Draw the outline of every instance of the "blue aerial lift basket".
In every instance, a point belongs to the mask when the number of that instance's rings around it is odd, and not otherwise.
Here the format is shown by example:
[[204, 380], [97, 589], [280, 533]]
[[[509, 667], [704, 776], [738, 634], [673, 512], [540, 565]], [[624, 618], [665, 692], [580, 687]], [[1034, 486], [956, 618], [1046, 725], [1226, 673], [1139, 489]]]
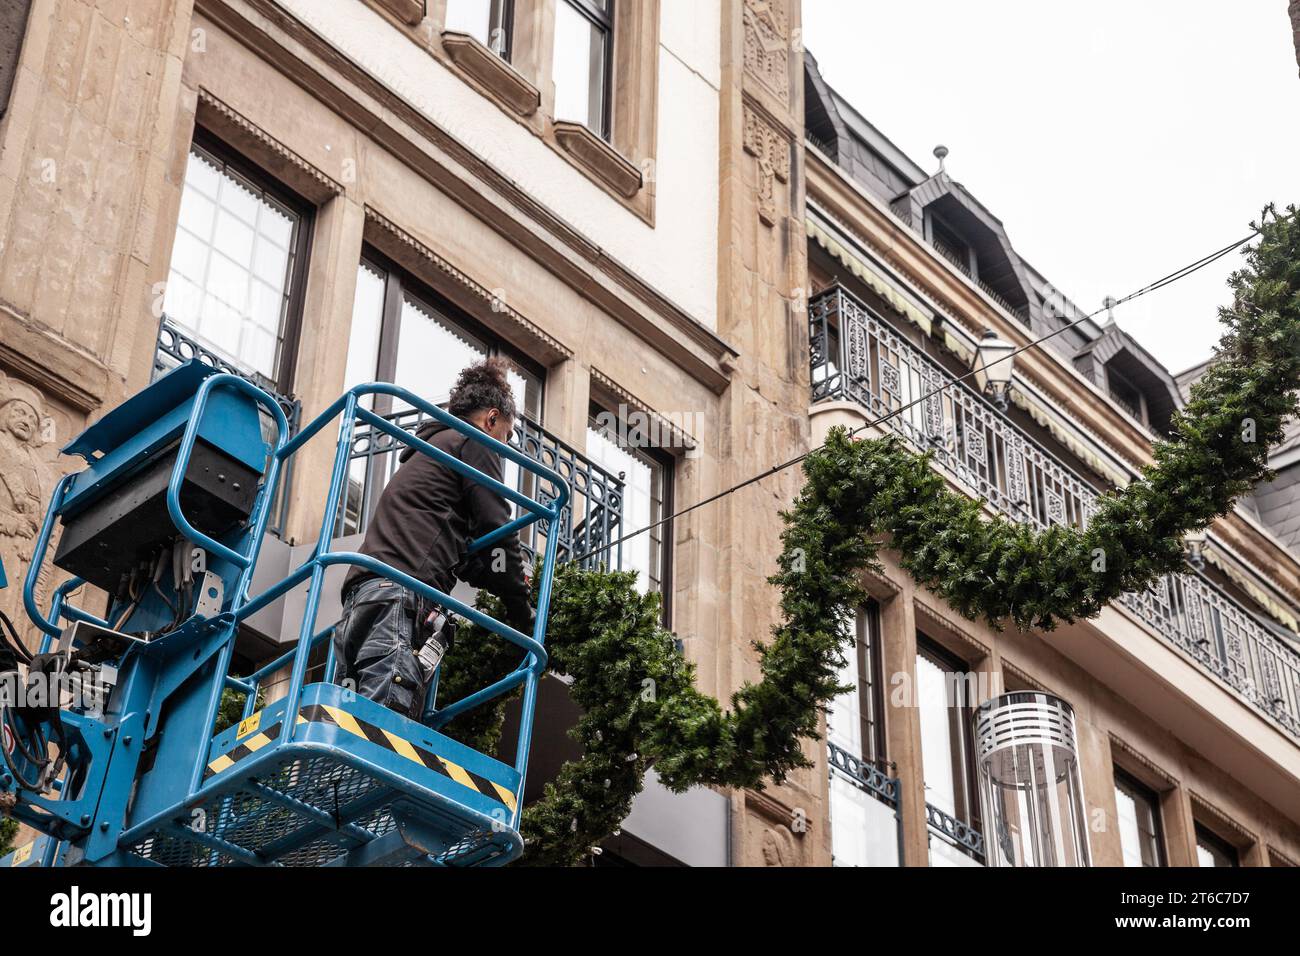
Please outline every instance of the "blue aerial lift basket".
[[[0, 717], [20, 742], [0, 766], [0, 795], [17, 818], [49, 836], [23, 852], [25, 864], [214, 866], [237, 865], [502, 865], [522, 853], [519, 821], [539, 680], [546, 666], [544, 639], [562, 517], [570, 491], [561, 475], [403, 389], [380, 382], [352, 388], [291, 439], [283, 411], [271, 396], [245, 380], [193, 361], [169, 373], [94, 424], [63, 451], [83, 457], [88, 467], [59, 481], [41, 529], [22, 595], [28, 616], [45, 635], [33, 670], [59, 677], [73, 704], [59, 708], [0, 707]], [[487, 548], [538, 521], [546, 535], [534, 629], [527, 635], [365, 554], [330, 550], [358, 421], [488, 488], [515, 504], [519, 517], [470, 544], [471, 552]], [[309, 658], [333, 633], [316, 622], [327, 567], [359, 564], [518, 646], [522, 662], [503, 679], [445, 707], [436, 707], [437, 673], [430, 685], [422, 721], [411, 720], [333, 683], [306, 684]], [[249, 585], [284, 462], [338, 418], [334, 467], [312, 556], [284, 579], [252, 598]], [[504, 485], [363, 407], [366, 395], [391, 395], [479, 442], [538, 477], [545, 504]], [[249, 676], [228, 673], [240, 622], [305, 585], [306, 601], [296, 648]], [[440, 732], [455, 716], [522, 687], [521, 725], [513, 765], [474, 750]], [[48, 616], [36, 601], [36, 585], [57, 520], [63, 526], [54, 564], [78, 574], [55, 591]], [[108, 612], [99, 617], [71, 604], [70, 594], [88, 582], [110, 593]], [[213, 733], [224, 689], [244, 695], [243, 719], [235, 726]], [[259, 711], [256, 702], [266, 680], [288, 668], [287, 693]], [[329, 642], [325, 680], [334, 674], [333, 645]], [[42, 759], [54, 743], [58, 759]]]

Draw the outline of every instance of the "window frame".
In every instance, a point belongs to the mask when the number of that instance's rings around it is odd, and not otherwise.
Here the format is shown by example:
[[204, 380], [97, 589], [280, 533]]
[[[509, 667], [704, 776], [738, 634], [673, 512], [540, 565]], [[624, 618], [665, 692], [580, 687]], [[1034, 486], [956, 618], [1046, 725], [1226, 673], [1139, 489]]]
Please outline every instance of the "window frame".
[[567, 5], [602, 33], [604, 40], [604, 51], [601, 82], [601, 128], [592, 132], [609, 144], [613, 136], [613, 108], [614, 92], [613, 85], [614, 49], [616, 36], [615, 27], [617, 13], [615, 0], [607, 0], [608, 11], [602, 11], [588, 0], [557, 0], [557, 23], [559, 4]]
[[[856, 682], [858, 698], [858, 715], [863, 752], [857, 756], [882, 770], [889, 766], [885, 698], [883, 684], [883, 660], [881, 616], [879, 603], [873, 598], [858, 608], [855, 617]], [[871, 676], [866, 694], [862, 686], [869, 670]], [[868, 709], [872, 716], [868, 721]]]
[[[220, 164], [223, 172], [228, 171], [298, 217], [298, 223], [290, 252], [294, 268], [289, 278], [280, 347], [273, 376], [267, 377], [232, 356], [226, 356], [232, 364], [268, 381], [282, 394], [292, 397], [303, 327], [307, 281], [310, 268], [317, 205], [277, 178], [226, 141], [202, 126], [196, 126], [186, 152], [187, 162], [196, 148], [206, 153]], [[180, 227], [179, 212], [173, 233]]]
[[[367, 242], [364, 246], [356, 268], [367, 267], [384, 277], [384, 293], [376, 352], [376, 369], [373, 381], [394, 382], [400, 345], [403, 302], [408, 295], [438, 314], [468, 339], [484, 346], [488, 357], [504, 356], [517, 366], [520, 371], [537, 379], [539, 386], [537, 416], [532, 416], [525, 407], [518, 410], [520, 416], [540, 428], [544, 427], [546, 384], [546, 367], [528, 356], [458, 307], [444, 295]], [[386, 483], [373, 480], [368, 472], [363, 496], [362, 513], [373, 515]], [[375, 395], [373, 412], [384, 417], [392, 413], [394, 400], [390, 395]]]
[[[395, 379], [397, 358], [400, 347], [403, 298], [408, 295], [438, 314], [468, 339], [484, 346], [488, 357], [504, 357], [540, 382], [537, 415], [530, 414], [524, 407], [519, 409], [520, 415], [536, 425], [544, 427], [546, 381], [546, 366], [532, 358], [460, 308], [447, 297], [367, 242], [363, 247], [358, 267], [364, 264], [384, 277], [385, 288], [376, 359], [376, 380], [391, 382]], [[392, 396], [376, 396], [376, 414], [389, 414], [392, 410]]]
[[[516, 4], [515, 0], [487, 0], [489, 7], [489, 17], [488, 42], [484, 44], [487, 49], [495, 54], [504, 62], [513, 66], [512, 59], [514, 49], [515, 29], [515, 16]], [[491, 42], [491, 5], [498, 2], [501, 6], [501, 28], [504, 34], [503, 50], [499, 53], [492, 51]], [[450, 29], [447, 25], [447, 6], [455, 0], [447, 0], [442, 9], [442, 30]]]
[[[675, 507], [674, 502], [677, 458], [673, 454], [659, 447], [626, 447], [618, 444], [616, 436], [605, 434], [606, 438], [634, 458], [641, 460], [661, 476], [663, 487], [660, 495], [663, 514], [651, 521], [659, 521], [673, 514]], [[674, 521], [670, 519], [658, 525], [660, 560], [658, 592], [661, 598], [662, 618], [665, 627], [671, 627], [672, 611]], [[602, 413], [613, 414], [606, 403], [593, 395], [588, 402], [588, 430], [604, 432], [596, 417]], [[626, 534], [631, 529], [621, 528], [619, 534]]]
[[[1217, 850], [1230, 860], [1230, 867], [1241, 867], [1241, 849], [1199, 820], [1193, 820], [1195, 846], [1199, 851], [1203, 841], [1211, 852]], [[1199, 855], [1196, 863], [1199, 865]]]
[[[1135, 801], [1141, 800], [1149, 806], [1151, 814], [1156, 855], [1155, 867], [1168, 867], [1168, 860], [1161, 809], [1161, 801], [1159, 793], [1116, 764], [1113, 768], [1113, 784], [1115, 789], [1124, 793]], [[1123, 848], [1121, 835], [1121, 853]]]
[[[1147, 409], [1146, 395], [1134, 382], [1121, 372], [1108, 364], [1104, 366], [1106, 375], [1107, 395], [1135, 419], [1145, 426], [1150, 424]], [[1123, 392], [1131, 392], [1132, 400], [1124, 396]]]
[[[953, 766], [957, 802], [955, 818], [982, 833], [983, 824], [977, 785], [973, 723], [973, 707], [967, 692], [968, 680], [972, 673], [970, 664], [924, 633], [917, 631], [916, 657], [926, 659], [949, 675], [960, 674], [962, 678], [960, 685], [962, 699], [959, 706], [944, 706], [948, 713], [950, 733], [960, 746], [961, 754], [948, 754]], [[920, 764], [924, 767], [924, 755]]]

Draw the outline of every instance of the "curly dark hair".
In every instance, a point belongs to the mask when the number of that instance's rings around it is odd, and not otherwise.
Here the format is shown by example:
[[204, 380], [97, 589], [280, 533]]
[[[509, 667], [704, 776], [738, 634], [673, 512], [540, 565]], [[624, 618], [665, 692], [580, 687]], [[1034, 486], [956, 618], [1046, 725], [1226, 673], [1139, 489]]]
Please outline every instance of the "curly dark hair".
[[477, 411], [494, 408], [513, 421], [517, 416], [515, 397], [510, 385], [508, 375], [513, 368], [509, 361], [500, 357], [492, 357], [462, 370], [450, 395], [447, 409], [453, 414], [463, 419]]

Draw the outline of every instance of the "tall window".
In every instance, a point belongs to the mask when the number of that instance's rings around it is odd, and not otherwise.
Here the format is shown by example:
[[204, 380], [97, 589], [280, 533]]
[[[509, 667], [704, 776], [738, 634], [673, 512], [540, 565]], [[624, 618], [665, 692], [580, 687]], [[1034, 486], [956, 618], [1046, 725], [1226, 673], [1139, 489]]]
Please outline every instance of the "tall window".
[[[368, 253], [359, 266], [345, 373], [345, 388], [369, 381], [391, 382], [436, 405], [446, 401], [461, 369], [491, 355], [505, 355], [515, 364], [510, 379], [521, 414], [541, 423], [544, 370], [456, 313], [451, 305], [376, 254]], [[359, 447], [349, 467], [349, 484], [337, 532], [344, 536], [362, 531], [381, 491], [398, 464], [396, 453], [366, 454], [366, 447]], [[405, 425], [419, 416], [407, 402], [390, 396], [368, 397], [362, 402], [380, 415], [396, 415]], [[523, 478], [514, 462], [506, 462], [504, 483], [518, 487]]]
[[292, 371], [292, 355], [306, 267], [307, 207], [214, 144], [195, 142], [188, 160], [170, 270], [164, 296], [164, 312], [173, 323], [234, 363], [288, 390]]
[[1166, 866], [1160, 824], [1159, 798], [1157, 794], [1116, 767], [1114, 774], [1114, 780], [1119, 832], [1125, 867], [1157, 867]]
[[612, 64], [614, 0], [557, 0], [553, 76], [555, 88], [555, 119], [582, 123], [603, 138], [608, 139], [610, 134], [610, 81]]
[[467, 34], [478, 40], [504, 60], [509, 61], [511, 53], [511, 35], [513, 24], [513, 0], [447, 0], [444, 29]]
[[927, 802], [961, 821], [977, 826], [978, 805], [974, 789], [972, 730], [970, 716], [972, 702], [967, 684], [968, 670], [964, 663], [923, 638], [918, 643], [916, 692], [919, 706], [923, 771]]
[[[506, 355], [516, 367], [510, 378], [520, 410], [535, 421], [541, 421], [543, 380], [542, 368], [531, 363], [467, 319], [459, 316], [451, 305], [376, 254], [369, 253], [360, 263], [346, 366], [346, 387], [374, 380], [392, 382], [435, 404], [446, 400], [461, 368], [491, 355]], [[389, 409], [382, 400], [375, 404], [380, 412], [408, 410], [410, 405], [395, 399]]]
[[1200, 867], [1236, 867], [1240, 865], [1239, 854], [1237, 848], [1201, 824], [1196, 822], [1195, 828], [1197, 860]]
[[840, 682], [854, 688], [833, 701], [830, 708], [828, 736], [833, 743], [864, 761], [881, 767], [886, 759], [885, 730], [883, 718], [884, 699], [879, 641], [879, 607], [874, 601], [855, 612], [853, 625], [857, 637], [854, 650], [846, 654], [846, 665], [840, 674]]
[[[597, 465], [624, 481], [624, 496], [621, 535], [654, 524], [671, 512], [672, 456], [656, 449], [644, 447], [634, 430], [612, 428], [609, 423], [612, 418], [594, 403], [590, 409], [587, 449], [587, 457]], [[665, 620], [668, 616], [668, 606], [671, 523], [666, 523], [621, 543], [622, 569], [638, 572], [637, 587], [643, 593], [657, 590], [664, 598]]]

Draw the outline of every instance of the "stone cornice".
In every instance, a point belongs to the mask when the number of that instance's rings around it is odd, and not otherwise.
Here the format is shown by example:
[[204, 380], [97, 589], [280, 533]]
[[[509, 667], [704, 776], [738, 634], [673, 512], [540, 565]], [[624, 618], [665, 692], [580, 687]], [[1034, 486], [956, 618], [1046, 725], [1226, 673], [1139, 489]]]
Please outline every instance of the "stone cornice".
[[1237, 845], [1242, 848], [1258, 842], [1255, 834], [1236, 821], [1234, 817], [1204, 797], [1195, 790], [1188, 788], [1188, 795], [1193, 807], [1194, 812], [1199, 811], [1202, 818], [1211, 825], [1228, 830], [1237, 837]]
[[286, 176], [281, 170], [280, 178], [315, 202], [320, 203], [343, 192], [343, 186], [205, 88], [198, 90], [199, 119], [202, 124], [225, 139], [238, 140], [243, 147], [243, 151], [254, 159], [272, 158], [266, 165], [291, 167], [292, 173]]
[[592, 367], [590, 371], [592, 380], [601, 390], [634, 410], [642, 412], [653, 421], [660, 434], [667, 432], [674, 444], [665, 450], [675, 450], [690, 451], [696, 449], [699, 443], [698, 436], [688, 433], [655, 410], [647, 403], [640, 399], [596, 367]]
[[1131, 773], [1138, 771], [1148, 785], [1158, 784], [1154, 789], [1167, 790], [1176, 786], [1179, 781], [1146, 757], [1133, 746], [1111, 730], [1109, 737], [1112, 752], [1118, 751], [1121, 755], [1120, 763]]
[[572, 350], [514, 309], [496, 298], [491, 291], [477, 282], [449, 261], [431, 249], [371, 206], [367, 205], [364, 210], [367, 221], [387, 233], [393, 240], [410, 249], [422, 260], [430, 264], [451, 280], [488, 305], [494, 314], [515, 324], [524, 335], [545, 350], [549, 350], [555, 358], [567, 358], [573, 355]]
[[292, 14], [271, 0], [197, 0], [196, 9], [257, 53], [461, 205], [712, 390], [719, 393], [730, 383], [730, 368], [738, 352], [713, 332], [580, 232], [370, 74]]
[[918, 591], [914, 606], [918, 615], [928, 618], [935, 624], [939, 625], [949, 636], [967, 646], [982, 659], [991, 656], [991, 648], [972, 633], [967, 626], [969, 622], [961, 618], [954, 612], [948, 612], [924, 599]]
[[[48, 396], [83, 414], [91, 414], [115, 397], [114, 383], [115, 375], [99, 360], [37, 324], [26, 320], [0, 302], [0, 364], [37, 386]], [[118, 390], [122, 380], [117, 379]]]

